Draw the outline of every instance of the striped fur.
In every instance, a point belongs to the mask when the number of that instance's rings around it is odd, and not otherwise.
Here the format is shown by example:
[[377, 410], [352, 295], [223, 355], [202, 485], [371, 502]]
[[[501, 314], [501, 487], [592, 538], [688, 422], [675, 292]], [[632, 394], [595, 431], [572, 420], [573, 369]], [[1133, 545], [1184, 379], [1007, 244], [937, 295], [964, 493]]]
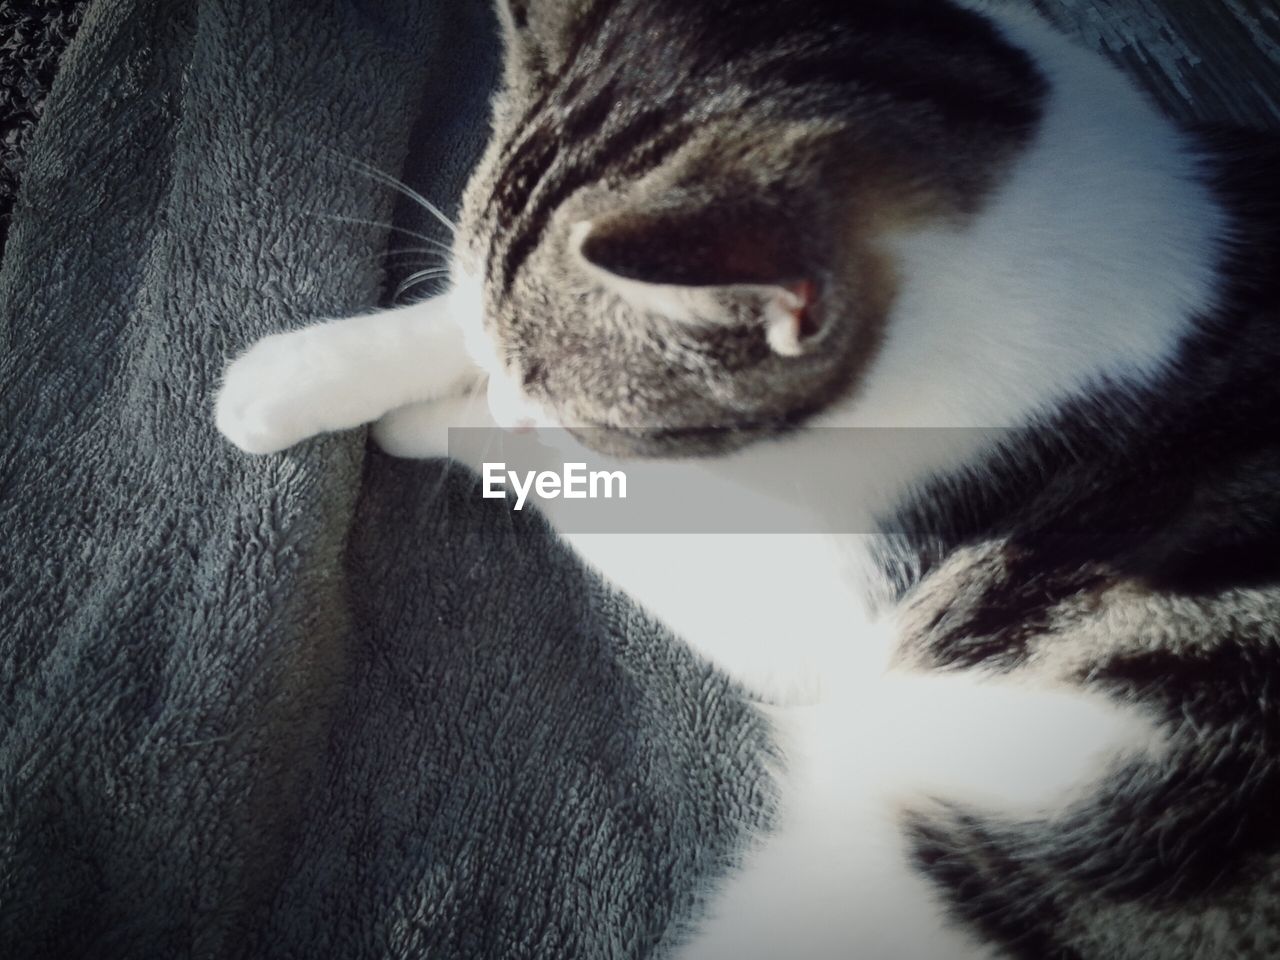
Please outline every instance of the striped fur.
[[920, 866], [951, 891], [952, 908], [1024, 957], [1265, 957], [1280, 952], [1280, 913], [1274, 905], [1280, 834], [1274, 812], [1280, 795], [1280, 508], [1280, 192], [1264, 172], [1280, 164], [1280, 143], [1270, 136], [1202, 129], [1196, 133], [1215, 192], [1233, 216], [1234, 249], [1216, 311], [1201, 316], [1168, 370], [1136, 395], [1102, 388], [1063, 407], [1051, 423], [1019, 437], [1004, 476], [941, 496], [924, 495], [906, 511], [902, 526], [926, 533], [893, 593], [903, 598], [912, 623], [899, 656], [932, 669], [974, 668], [1052, 676], [1146, 707], [1159, 717], [1170, 742], [1161, 757], [1126, 767], [1088, 801], [1046, 822], [1008, 823], [962, 807], [911, 824]]

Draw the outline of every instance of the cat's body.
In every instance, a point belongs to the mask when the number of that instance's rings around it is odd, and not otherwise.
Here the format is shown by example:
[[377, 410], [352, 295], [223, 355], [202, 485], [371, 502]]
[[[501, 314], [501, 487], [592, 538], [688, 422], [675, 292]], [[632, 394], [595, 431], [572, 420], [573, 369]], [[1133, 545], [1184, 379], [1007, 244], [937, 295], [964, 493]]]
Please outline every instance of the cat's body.
[[[536, 1], [503, 7], [510, 39], [508, 90], [496, 108], [495, 139], [467, 194], [450, 293], [402, 310], [323, 325], [261, 343], [230, 368], [217, 415], [224, 434], [254, 453], [374, 419], [384, 448], [413, 456], [443, 452], [441, 428], [468, 423], [566, 423], [603, 448], [664, 459], [710, 487], [758, 475], [768, 460], [804, 467], [837, 428], [954, 428], [896, 462], [858, 466], [795, 506], [825, 519], [829, 535], [567, 535], [584, 558], [768, 704], [780, 743], [778, 823], [713, 890], [681, 957], [1261, 958], [1280, 954], [1280, 917], [1270, 916], [1280, 791], [1280, 710], [1270, 691], [1280, 665], [1280, 195], [1266, 179], [1280, 152], [1263, 138], [1189, 135], [1165, 120], [1113, 70], [1026, 17], [941, 3], [651, 3]], [[462, 396], [487, 377], [489, 405]]]

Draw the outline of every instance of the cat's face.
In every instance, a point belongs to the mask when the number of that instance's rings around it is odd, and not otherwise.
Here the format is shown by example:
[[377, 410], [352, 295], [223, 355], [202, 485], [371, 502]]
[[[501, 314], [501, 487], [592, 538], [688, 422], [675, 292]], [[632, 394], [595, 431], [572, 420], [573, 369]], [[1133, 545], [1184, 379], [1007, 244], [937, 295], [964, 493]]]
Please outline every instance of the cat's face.
[[616, 452], [666, 456], [720, 451], [789, 428], [855, 392], [875, 355], [899, 278], [880, 240], [891, 231], [972, 214], [1036, 124], [1042, 83], [1023, 55], [1003, 43], [983, 19], [942, 2], [811, 0], [511, 0], [500, 8], [507, 32], [506, 88], [495, 105], [495, 135], [465, 197], [459, 235], [460, 263], [477, 275], [500, 375], [592, 445]]

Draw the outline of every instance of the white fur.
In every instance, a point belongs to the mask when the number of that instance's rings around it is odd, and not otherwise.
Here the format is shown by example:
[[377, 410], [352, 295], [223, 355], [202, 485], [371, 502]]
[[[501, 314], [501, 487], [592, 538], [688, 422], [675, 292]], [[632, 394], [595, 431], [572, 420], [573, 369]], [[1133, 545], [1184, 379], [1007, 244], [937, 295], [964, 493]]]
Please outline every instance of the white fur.
[[[972, 800], [1017, 816], [1062, 804], [1120, 752], [1152, 748], [1157, 739], [1143, 717], [1072, 691], [1022, 688], [965, 675], [906, 676], [887, 669], [894, 620], [872, 618], [858, 587], [867, 538], [808, 535], [568, 535], [586, 560], [765, 701], [785, 751], [780, 823], [713, 897], [709, 915], [679, 955], [684, 959], [866, 956], [878, 960], [963, 960], [989, 957], [989, 950], [945, 923], [928, 887], [906, 864], [894, 818], [898, 810], [937, 797]], [[975, 222], [887, 237], [902, 282], [880, 354], [858, 394], [818, 420], [828, 426], [1006, 427], [1030, 423], [1067, 395], [1103, 378], [1124, 385], [1150, 377], [1169, 361], [1193, 314], [1211, 307], [1222, 220], [1176, 131], [1113, 69], [1026, 16], [989, 10], [1011, 41], [1028, 49], [1054, 86], [1043, 129]], [[250, 453], [278, 450], [309, 435], [381, 418], [374, 435], [392, 453], [428, 455], [443, 452], [442, 430], [468, 416], [471, 423], [544, 424], [551, 418], [523, 400], [481, 339], [478, 282], [459, 273], [452, 294], [406, 310], [328, 324], [263, 341], [230, 366], [218, 404], [218, 427]], [[978, 456], [988, 440], [975, 431], [897, 462], [871, 461], [824, 496], [788, 504], [790, 508], [870, 509], [903, 486]], [[753, 483], [753, 495], [786, 501], [790, 487], [767, 480], [820, 454], [802, 431], [782, 444], [760, 445], [719, 460], [673, 465], [692, 484]], [[488, 411], [463, 398], [436, 405], [407, 405], [449, 394], [474, 379], [477, 365], [490, 376]]]
[[784, 957], [800, 960], [841, 960], [856, 957], [911, 960], [987, 960], [994, 951], [947, 921], [927, 882], [912, 869], [896, 816], [906, 809], [927, 810], [934, 798], [974, 802], [1009, 816], [1026, 816], [1054, 808], [1082, 784], [1094, 780], [1109, 758], [1152, 739], [1141, 720], [1122, 716], [1112, 705], [1067, 691], [1046, 691], [975, 680], [972, 676], [918, 677], [871, 673], [842, 695], [814, 706], [770, 709], [786, 758], [779, 828], [750, 849], [743, 865], [715, 894], [709, 915], [677, 955], [683, 960], [761, 960]]
[[475, 313], [479, 306], [465, 301], [469, 287], [450, 294], [394, 310], [322, 323], [262, 339], [228, 366], [215, 406], [215, 423], [224, 436], [244, 451], [257, 454], [277, 452], [315, 434], [360, 426], [406, 404], [456, 395], [478, 382], [478, 372], [468, 353], [464, 330], [455, 320], [460, 313]]
[[829, 414], [823, 422], [844, 426], [1003, 427], [1022, 425], [1066, 395], [1104, 376], [1123, 382], [1144, 380], [1169, 360], [1193, 314], [1212, 307], [1225, 217], [1197, 176], [1197, 163], [1179, 132], [1121, 74], [1097, 56], [1073, 45], [1032, 16], [997, 8], [987, 10], [1011, 42], [1028, 50], [1053, 87], [1041, 131], [974, 223], [960, 228], [936, 227], [890, 239], [904, 283], [886, 328], [886, 342], [854, 403]]

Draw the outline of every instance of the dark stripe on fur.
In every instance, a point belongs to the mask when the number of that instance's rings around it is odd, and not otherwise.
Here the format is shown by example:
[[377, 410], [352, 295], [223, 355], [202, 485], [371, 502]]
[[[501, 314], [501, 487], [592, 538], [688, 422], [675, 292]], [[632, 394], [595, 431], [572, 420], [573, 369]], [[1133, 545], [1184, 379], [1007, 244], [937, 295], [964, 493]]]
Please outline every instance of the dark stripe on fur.
[[[515, 147], [501, 161], [487, 216], [497, 224], [490, 253], [501, 252], [495, 277], [504, 295], [544, 235], [549, 218], [573, 193], [611, 174], [635, 179], [665, 160], [697, 124], [705, 123], [718, 102], [748, 123], [826, 117], [856, 119], [858, 96], [898, 102], [897, 110], [922, 110], [950, 127], [995, 128], [1025, 136], [1035, 127], [1045, 84], [1025, 54], [1005, 44], [987, 19], [938, 1], [780, 4], [769, 0], [721, 0], [691, 4], [662, 0], [602, 0], [575, 26], [568, 58], [515, 129]], [[755, 73], [756, 95], [746, 96], [741, 82]], [[904, 117], [903, 130], [925, 123], [918, 114]]]
[[[1280, 424], [1280, 191], [1271, 172], [1280, 168], [1280, 141], [1269, 135], [1218, 132], [1207, 137], [1217, 190], [1235, 219], [1236, 237], [1219, 312], [1203, 319], [1171, 370], [1149, 393], [1136, 399], [1103, 390], [1070, 406], [1050, 429], [1010, 444], [1018, 456], [979, 480], [939, 487], [896, 519], [907, 532], [885, 573], [896, 576], [921, 629], [914, 653], [926, 663], [1034, 670], [1036, 651], [1053, 652], [1056, 630], [1074, 626], [1075, 643], [1089, 631], [1091, 596], [1115, 588], [1132, 592], [1128, 621], [1135, 635], [1108, 637], [1100, 626], [1088, 639], [1093, 664], [1072, 679], [1082, 687], [1149, 708], [1168, 740], [1162, 752], [1118, 767], [1094, 796], [1052, 819], [1014, 824], [957, 807], [911, 818], [909, 832], [921, 871], [933, 878], [954, 912], [1022, 956], [1071, 956], [1041, 939], [1050, 931], [1062, 939], [1061, 913], [1122, 904], [1166, 928], [1171, 914], [1190, 917], [1209, 904], [1227, 911], [1280, 851]], [[931, 573], [946, 576], [965, 544], [976, 557], [952, 609], [930, 594]]]
[[981, 823], [961, 814], [933, 818], [916, 814], [906, 817], [905, 830], [915, 867], [947, 893], [947, 904], [950, 917], [971, 927], [983, 940], [999, 944], [1010, 960], [1082, 960], [1081, 954], [1057, 941], [1052, 932], [1062, 927], [1061, 911], [1044, 893], [1047, 877], [1039, 876], [1011, 857], [984, 832]]
[[909, 625], [901, 653], [920, 666], [938, 669], [979, 667], [1007, 671], [1022, 666], [1030, 655], [1032, 642], [1051, 635], [1066, 603], [1078, 604], [1114, 583], [1114, 574], [1106, 568], [1088, 564], [1053, 562], [1050, 550], [1027, 550], [1006, 546], [944, 581], [940, 590], [924, 589], [908, 598], [904, 620]]
[[[1218, 191], [1235, 216], [1233, 256], [1223, 269], [1226, 286], [1218, 312], [1200, 319], [1169, 372], [1137, 397], [1103, 386], [1073, 400], [1045, 425], [1003, 439], [1004, 454], [971, 476], [940, 481], [883, 522], [885, 530], [900, 534], [897, 547], [910, 556], [886, 557], [885, 571], [898, 581], [895, 600], [962, 544], [1006, 540], [1038, 557], [1045, 572], [1093, 564], [1139, 580], [1158, 590], [1217, 593], [1226, 587], [1280, 582], [1280, 437], [1280, 202], [1280, 187], [1266, 179], [1280, 164], [1280, 140], [1272, 135], [1217, 132], [1210, 141]], [[1002, 598], [994, 594], [988, 601], [998, 609]]]
[[796, 57], [783, 50], [775, 61], [761, 68], [758, 75], [775, 81], [783, 91], [807, 87], [826, 87], [847, 97], [849, 90], [878, 93], [902, 107], [918, 106], [935, 112], [950, 124], [1004, 127], [1024, 131], [1035, 127], [1045, 89], [1044, 81], [1024, 57], [999, 44], [985, 42], [980, 49], [954, 49], [930, 34], [901, 37], [884, 46], [863, 43], [854, 51], [843, 45], [827, 48], [816, 54]]
[[594, 151], [581, 158], [566, 154], [561, 169], [549, 171], [542, 184], [529, 196], [527, 208], [508, 237], [506, 248], [500, 259], [499, 272], [504, 293], [509, 291], [517, 273], [541, 240], [552, 215], [570, 197], [579, 190], [597, 181], [611, 163], [626, 169], [631, 176], [638, 176], [658, 164], [682, 143], [686, 135], [685, 129], [672, 126], [665, 110], [656, 108], [639, 112]]
[[1169, 744], [1156, 759], [1134, 762], [1115, 773], [1098, 794], [1053, 820], [1012, 824], [953, 807], [944, 817], [918, 818], [912, 826], [916, 842], [934, 853], [924, 859], [928, 874], [945, 882], [951, 902], [964, 901], [970, 892], [954, 886], [939, 871], [937, 850], [948, 851], [943, 861], [953, 878], [1000, 863], [1003, 874], [1041, 876], [1047, 892], [1014, 895], [1026, 910], [1048, 910], [1041, 902], [1054, 891], [1118, 901], [1141, 901], [1151, 906], [1175, 906], [1227, 891], [1261, 859], [1280, 849], [1280, 700], [1280, 643], [1261, 641], [1256, 632], [1208, 651], [1189, 653], [1162, 651], [1118, 657], [1079, 679], [1088, 686], [1108, 690], [1121, 699], [1152, 705], [1163, 717]]

